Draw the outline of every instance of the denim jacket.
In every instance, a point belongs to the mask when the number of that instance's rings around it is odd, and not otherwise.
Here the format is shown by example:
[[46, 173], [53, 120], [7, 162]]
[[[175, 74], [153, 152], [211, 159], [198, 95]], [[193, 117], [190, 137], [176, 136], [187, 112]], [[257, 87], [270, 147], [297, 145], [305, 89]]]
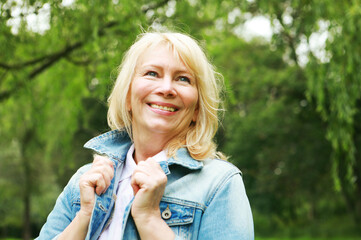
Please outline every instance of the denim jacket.
[[[177, 151], [176, 157], [169, 158], [166, 162], [159, 162], [167, 177], [168, 181], [160, 205], [161, 216], [175, 234], [177, 239], [201, 239], [208, 240], [215, 239], [220, 240], [225, 239], [250, 240], [254, 239], [252, 214], [242, 179], [240, 170], [228, 162], [217, 159], [209, 159], [202, 161], [194, 160], [189, 154], [186, 148], [182, 148]], [[56, 239], [71, 222], [75, 217], [80, 208], [80, 199], [79, 180], [81, 175], [90, 169], [91, 163], [79, 169], [73, 176], [58, 198], [54, 208], [50, 214], [37, 239], [42, 240]], [[123, 165], [128, 151], [132, 143], [127, 134], [117, 130], [113, 130], [92, 139], [85, 144], [85, 148], [91, 149], [97, 153], [108, 156], [114, 163], [115, 172], [119, 164]], [[88, 229], [86, 240], [97, 240], [102, 232], [110, 222], [115, 200], [115, 182], [119, 182], [114, 177], [107, 191], [100, 196], [96, 195], [95, 204]], [[137, 229], [130, 213], [132, 201], [126, 208], [123, 220], [123, 232], [120, 239], [129, 240], [140, 239]]]

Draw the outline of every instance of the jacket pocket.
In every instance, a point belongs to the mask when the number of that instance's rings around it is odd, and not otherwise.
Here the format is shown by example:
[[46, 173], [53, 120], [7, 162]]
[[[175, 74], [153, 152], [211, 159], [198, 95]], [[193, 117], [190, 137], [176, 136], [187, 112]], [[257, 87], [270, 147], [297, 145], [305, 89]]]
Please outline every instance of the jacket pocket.
[[202, 209], [198, 203], [184, 200], [167, 197], [163, 197], [160, 203], [160, 210], [162, 218], [168, 225], [173, 231], [176, 235], [182, 239], [192, 239], [195, 234], [197, 230], [193, 227], [199, 224], [193, 224], [196, 219], [199, 219], [199, 215], [197, 218], [197, 214], [201, 214]]

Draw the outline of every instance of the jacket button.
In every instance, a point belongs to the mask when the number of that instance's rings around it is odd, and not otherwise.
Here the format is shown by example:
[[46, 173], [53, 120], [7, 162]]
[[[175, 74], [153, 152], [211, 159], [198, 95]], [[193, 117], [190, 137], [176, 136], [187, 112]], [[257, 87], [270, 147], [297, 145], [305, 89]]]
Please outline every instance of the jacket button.
[[170, 219], [171, 215], [172, 215], [170, 210], [168, 205], [167, 208], [163, 211], [161, 215], [164, 220]]

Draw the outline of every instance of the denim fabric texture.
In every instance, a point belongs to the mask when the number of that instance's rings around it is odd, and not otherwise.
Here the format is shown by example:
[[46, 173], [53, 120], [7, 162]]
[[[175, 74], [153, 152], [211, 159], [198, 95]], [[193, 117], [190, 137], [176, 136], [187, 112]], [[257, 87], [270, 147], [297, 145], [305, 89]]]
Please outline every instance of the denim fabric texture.
[[[163, 198], [160, 203], [160, 213], [163, 219], [175, 233], [177, 239], [200, 239], [209, 240], [213, 239], [226, 240], [254, 240], [253, 220], [249, 202], [245, 190], [240, 170], [230, 163], [219, 159], [207, 159], [203, 161], [194, 160], [189, 154], [186, 148], [182, 148], [177, 151], [176, 157], [170, 158], [165, 162], [159, 162], [168, 179]], [[80, 209], [80, 199], [79, 180], [82, 174], [91, 168], [91, 163], [79, 169], [73, 176], [58, 198], [54, 207], [40, 233], [38, 240], [44, 240], [55, 239], [72, 221]], [[92, 139], [85, 144], [85, 148], [91, 149], [97, 153], [108, 156], [114, 163], [115, 172], [118, 165], [123, 165], [129, 148], [132, 143], [129, 137], [125, 132], [114, 130], [101, 135]], [[118, 179], [113, 178], [110, 186], [106, 192], [100, 196], [96, 195], [96, 199], [86, 238], [88, 240], [97, 240], [103, 230], [111, 220], [115, 194], [114, 184]], [[132, 201], [126, 208], [123, 220], [123, 232], [120, 239], [129, 240], [140, 239], [130, 212]]]

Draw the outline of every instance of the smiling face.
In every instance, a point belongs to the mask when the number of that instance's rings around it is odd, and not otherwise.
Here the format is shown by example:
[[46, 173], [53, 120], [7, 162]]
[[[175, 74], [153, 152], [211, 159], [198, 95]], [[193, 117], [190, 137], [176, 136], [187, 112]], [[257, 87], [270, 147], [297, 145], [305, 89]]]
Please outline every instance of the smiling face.
[[192, 73], [179, 58], [177, 58], [168, 46], [163, 44], [149, 49], [141, 55], [138, 60], [131, 86], [128, 105], [132, 113], [132, 124], [133, 134], [161, 134], [166, 135], [169, 140], [176, 136], [187, 129], [192, 121], [196, 121], [197, 117], [197, 113], [198, 93], [196, 84], [196, 80]]

